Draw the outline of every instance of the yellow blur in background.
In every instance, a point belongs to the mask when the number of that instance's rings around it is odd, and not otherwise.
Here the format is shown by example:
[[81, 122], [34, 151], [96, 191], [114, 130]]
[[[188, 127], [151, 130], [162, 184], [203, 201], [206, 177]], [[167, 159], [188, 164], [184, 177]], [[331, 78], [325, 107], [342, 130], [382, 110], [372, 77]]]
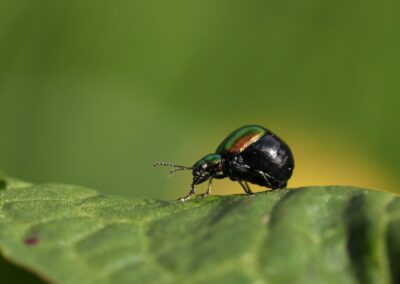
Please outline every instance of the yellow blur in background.
[[314, 136], [314, 140], [309, 139], [294, 141], [297, 152], [297, 162], [296, 173], [293, 177], [290, 187], [299, 187], [311, 185], [347, 185], [355, 186], [393, 192], [397, 191], [398, 183], [394, 172], [390, 172], [385, 165], [381, 165], [377, 159], [371, 159], [366, 151], [354, 144], [346, 144], [342, 141], [337, 141], [335, 137], [331, 137], [322, 134]]

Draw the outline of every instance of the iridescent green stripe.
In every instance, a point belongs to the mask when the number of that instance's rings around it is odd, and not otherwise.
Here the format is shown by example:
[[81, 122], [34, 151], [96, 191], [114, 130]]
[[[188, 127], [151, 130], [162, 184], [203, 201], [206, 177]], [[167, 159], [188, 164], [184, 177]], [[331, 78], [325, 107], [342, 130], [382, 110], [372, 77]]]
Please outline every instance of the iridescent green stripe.
[[[242, 138], [249, 137], [249, 139], [253, 139], [252, 144], [261, 137], [270, 132], [268, 130], [260, 126], [254, 125], [249, 126], [245, 126], [238, 129], [233, 132], [226, 138], [223, 141], [217, 148], [216, 153], [226, 153], [230, 152], [233, 153], [237, 152], [237, 148], [241, 148], [240, 152], [241, 151], [245, 150], [237, 144], [243, 142]], [[232, 151], [233, 148], [236, 151]]]
[[201, 165], [202, 164], [206, 163], [212, 165], [210, 164], [214, 165], [217, 164], [221, 162], [221, 155], [219, 154], [208, 154], [196, 162], [193, 166], [195, 168]]

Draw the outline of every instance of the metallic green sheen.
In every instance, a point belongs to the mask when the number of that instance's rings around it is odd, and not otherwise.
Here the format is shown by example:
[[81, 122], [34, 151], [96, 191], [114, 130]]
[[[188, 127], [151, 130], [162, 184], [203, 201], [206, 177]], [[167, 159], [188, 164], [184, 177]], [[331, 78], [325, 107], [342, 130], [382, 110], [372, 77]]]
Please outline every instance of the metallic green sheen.
[[196, 162], [193, 166], [195, 168], [202, 165], [203, 164], [216, 164], [220, 162], [221, 162], [221, 155], [219, 154], [208, 154]]
[[228, 153], [229, 151], [241, 138], [250, 134], [262, 134], [263, 137], [266, 133], [267, 134], [271, 132], [263, 127], [256, 125], [248, 125], [240, 128], [234, 131], [224, 139], [218, 147], [216, 151], [216, 153], [221, 154]]

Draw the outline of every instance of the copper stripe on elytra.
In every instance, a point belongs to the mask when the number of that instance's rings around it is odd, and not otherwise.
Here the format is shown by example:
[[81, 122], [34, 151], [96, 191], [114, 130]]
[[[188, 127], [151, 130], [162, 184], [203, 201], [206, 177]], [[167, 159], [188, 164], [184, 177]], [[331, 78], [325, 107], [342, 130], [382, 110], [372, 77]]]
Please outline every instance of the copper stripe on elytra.
[[233, 153], [239, 153], [243, 151], [249, 146], [260, 138], [265, 133], [261, 133], [257, 132], [259, 133], [251, 133], [242, 137], [233, 144], [228, 151], [228, 152]]

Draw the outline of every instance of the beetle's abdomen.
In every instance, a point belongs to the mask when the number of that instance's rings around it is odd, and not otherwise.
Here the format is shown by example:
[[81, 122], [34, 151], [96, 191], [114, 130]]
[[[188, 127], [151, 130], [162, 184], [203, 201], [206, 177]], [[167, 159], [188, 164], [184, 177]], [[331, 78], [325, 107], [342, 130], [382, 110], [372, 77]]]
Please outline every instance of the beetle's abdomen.
[[290, 148], [278, 137], [270, 133], [265, 135], [244, 150], [241, 154], [244, 163], [251, 167], [252, 169], [259, 170], [273, 177], [277, 182], [285, 182], [291, 177], [294, 166], [294, 160]]

